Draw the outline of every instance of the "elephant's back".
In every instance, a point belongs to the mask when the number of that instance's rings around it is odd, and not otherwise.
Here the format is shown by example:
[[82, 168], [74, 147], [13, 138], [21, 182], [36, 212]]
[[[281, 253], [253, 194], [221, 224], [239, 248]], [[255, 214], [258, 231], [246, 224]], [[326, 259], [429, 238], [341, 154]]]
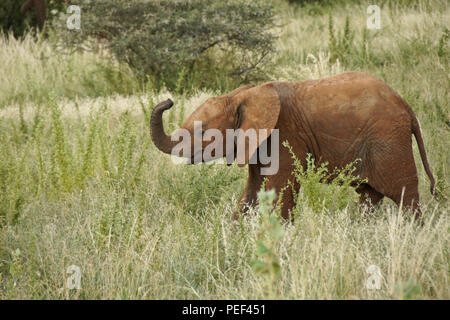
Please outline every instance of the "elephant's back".
[[392, 133], [401, 131], [410, 136], [411, 117], [407, 105], [395, 91], [382, 81], [372, 76], [358, 72], [352, 72], [304, 83], [298, 87], [297, 101], [298, 112], [302, 116], [297, 118], [307, 122], [307, 126], [317, 141], [317, 144], [322, 146], [322, 153], [329, 153], [344, 156], [343, 152], [352, 146], [358, 139], [376, 137], [382, 135], [387, 136]]
[[402, 118], [410, 113], [409, 107], [397, 93], [385, 83], [379, 79], [375, 77], [362, 72], [347, 72], [335, 76], [314, 80], [302, 82], [302, 85], [298, 87], [298, 94], [302, 110], [311, 115], [321, 116], [326, 118], [335, 119], [341, 117], [357, 117], [363, 120], [372, 117], [389, 118], [398, 117]]

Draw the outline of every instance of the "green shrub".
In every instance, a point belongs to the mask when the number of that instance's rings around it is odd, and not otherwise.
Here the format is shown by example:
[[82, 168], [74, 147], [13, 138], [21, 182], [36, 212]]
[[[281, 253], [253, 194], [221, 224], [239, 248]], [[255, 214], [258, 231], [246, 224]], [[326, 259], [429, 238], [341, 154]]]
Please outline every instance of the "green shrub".
[[311, 154], [307, 155], [305, 165], [296, 157], [289, 145], [286, 142], [282, 144], [289, 148], [291, 154], [294, 161], [294, 175], [296, 180], [300, 185], [300, 192], [296, 195], [297, 201], [294, 211], [294, 216], [298, 216], [302, 211], [304, 207], [308, 207], [318, 214], [324, 211], [335, 211], [342, 210], [353, 203], [356, 203], [357, 198], [354, 189], [365, 181], [354, 175], [357, 161], [352, 162], [341, 169], [336, 168], [330, 173], [327, 162], [317, 164]]
[[334, 28], [334, 23], [331, 14], [329, 16], [329, 23], [328, 27], [329, 31], [329, 50], [332, 56], [332, 59], [338, 59], [343, 62], [347, 62], [349, 56], [353, 56], [355, 49], [354, 43], [355, 33], [351, 30], [349, 16], [346, 17], [344, 29], [342, 33], [338, 31], [336, 35]]
[[53, 28], [59, 43], [74, 49], [87, 48], [97, 50], [99, 38], [104, 39], [107, 50], [120, 61], [126, 62], [143, 79], [150, 78], [158, 89], [165, 85], [169, 89], [191, 88], [194, 80], [202, 78], [196, 86], [223, 89], [227, 86], [233, 87], [238, 83], [263, 77], [263, 67], [273, 49], [274, 36], [270, 31], [274, 24], [274, 13], [271, 5], [260, 1], [238, 0], [227, 1], [209, 0], [185, 1], [156, 1], [138, 0], [133, 1], [101, 0], [81, 4], [81, 30], [69, 30], [66, 26], [67, 16], [62, 16], [54, 23]]
[[329, 13], [328, 24], [328, 29], [329, 37], [328, 50], [330, 53], [332, 63], [338, 59], [345, 67], [352, 68], [359, 67], [365, 68], [368, 64], [378, 66], [386, 64], [389, 60], [389, 57], [383, 56], [378, 53], [374, 53], [372, 46], [373, 40], [378, 33], [364, 27], [361, 31], [360, 41], [356, 40], [357, 31], [351, 27], [349, 16], [346, 16], [343, 31], [335, 27], [332, 15]]

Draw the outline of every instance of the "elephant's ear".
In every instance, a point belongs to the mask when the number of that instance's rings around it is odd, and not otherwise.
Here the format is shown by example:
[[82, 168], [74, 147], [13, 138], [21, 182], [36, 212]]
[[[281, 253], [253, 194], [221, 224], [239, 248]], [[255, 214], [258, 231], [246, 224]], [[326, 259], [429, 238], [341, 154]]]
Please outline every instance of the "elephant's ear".
[[[236, 129], [240, 129], [237, 138], [236, 144], [237, 150], [245, 150], [245, 163], [238, 157], [238, 166], [242, 167], [248, 162], [257, 150], [260, 145], [270, 136], [272, 130], [277, 124], [280, 111], [280, 100], [278, 94], [271, 84], [267, 84], [246, 90], [234, 96], [236, 117]], [[250, 142], [248, 137], [252, 136], [251, 130], [256, 131], [256, 142]]]

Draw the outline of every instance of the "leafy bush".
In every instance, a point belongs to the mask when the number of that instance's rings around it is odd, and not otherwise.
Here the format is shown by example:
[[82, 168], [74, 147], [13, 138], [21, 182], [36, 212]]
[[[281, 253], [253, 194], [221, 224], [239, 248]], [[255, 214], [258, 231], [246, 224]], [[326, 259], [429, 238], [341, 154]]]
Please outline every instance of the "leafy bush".
[[332, 62], [338, 60], [343, 63], [343, 65], [350, 68], [361, 67], [371, 64], [378, 66], [385, 64], [388, 60], [388, 57], [384, 57], [374, 53], [371, 45], [378, 32], [370, 32], [367, 28], [363, 28], [361, 32], [361, 39], [359, 42], [355, 40], [356, 38], [356, 30], [351, 28], [349, 16], [346, 16], [345, 23], [342, 31], [335, 27], [332, 15], [329, 13], [328, 24], [329, 41], [328, 50], [330, 53]]
[[283, 145], [289, 148], [291, 154], [294, 161], [294, 175], [296, 180], [301, 186], [299, 194], [296, 195], [297, 201], [296, 207], [294, 210], [294, 216], [298, 216], [301, 212], [303, 207], [307, 207], [318, 213], [325, 211], [323, 210], [334, 211], [342, 210], [356, 201], [356, 194], [354, 190], [356, 188], [365, 181], [354, 175], [356, 168], [356, 161], [351, 163], [340, 169], [336, 168], [330, 173], [327, 162], [317, 164], [311, 154], [307, 155], [305, 165], [302, 165], [301, 160], [297, 158], [288, 144], [284, 143]]
[[226, 89], [226, 78], [231, 78], [234, 83], [245, 82], [262, 76], [265, 62], [272, 51], [274, 37], [270, 30], [274, 25], [274, 14], [272, 6], [261, 1], [235, 0], [225, 2], [216, 0], [180, 1], [159, 1], [137, 0], [133, 1], [99, 0], [81, 4], [81, 30], [69, 30], [66, 26], [67, 16], [62, 15], [53, 28], [60, 44], [77, 49], [85, 48], [97, 50], [99, 38], [104, 39], [106, 48], [115, 58], [126, 63], [134, 69], [141, 78], [150, 77], [159, 89], [165, 84], [170, 90], [179, 87], [192, 87], [192, 80], [201, 73], [203, 79], [197, 86]]

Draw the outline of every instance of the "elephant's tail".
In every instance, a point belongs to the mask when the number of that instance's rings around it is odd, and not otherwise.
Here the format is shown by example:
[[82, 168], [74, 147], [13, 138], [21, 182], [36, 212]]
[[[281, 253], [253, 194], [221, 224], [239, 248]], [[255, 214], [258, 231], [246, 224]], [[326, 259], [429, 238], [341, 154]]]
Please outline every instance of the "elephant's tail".
[[435, 180], [432, 173], [428, 162], [426, 153], [422, 136], [419, 122], [418, 121], [414, 114], [412, 114], [412, 132], [414, 135], [417, 142], [420, 154], [424, 168], [430, 180], [430, 191], [433, 196], [436, 197], [436, 193]]

